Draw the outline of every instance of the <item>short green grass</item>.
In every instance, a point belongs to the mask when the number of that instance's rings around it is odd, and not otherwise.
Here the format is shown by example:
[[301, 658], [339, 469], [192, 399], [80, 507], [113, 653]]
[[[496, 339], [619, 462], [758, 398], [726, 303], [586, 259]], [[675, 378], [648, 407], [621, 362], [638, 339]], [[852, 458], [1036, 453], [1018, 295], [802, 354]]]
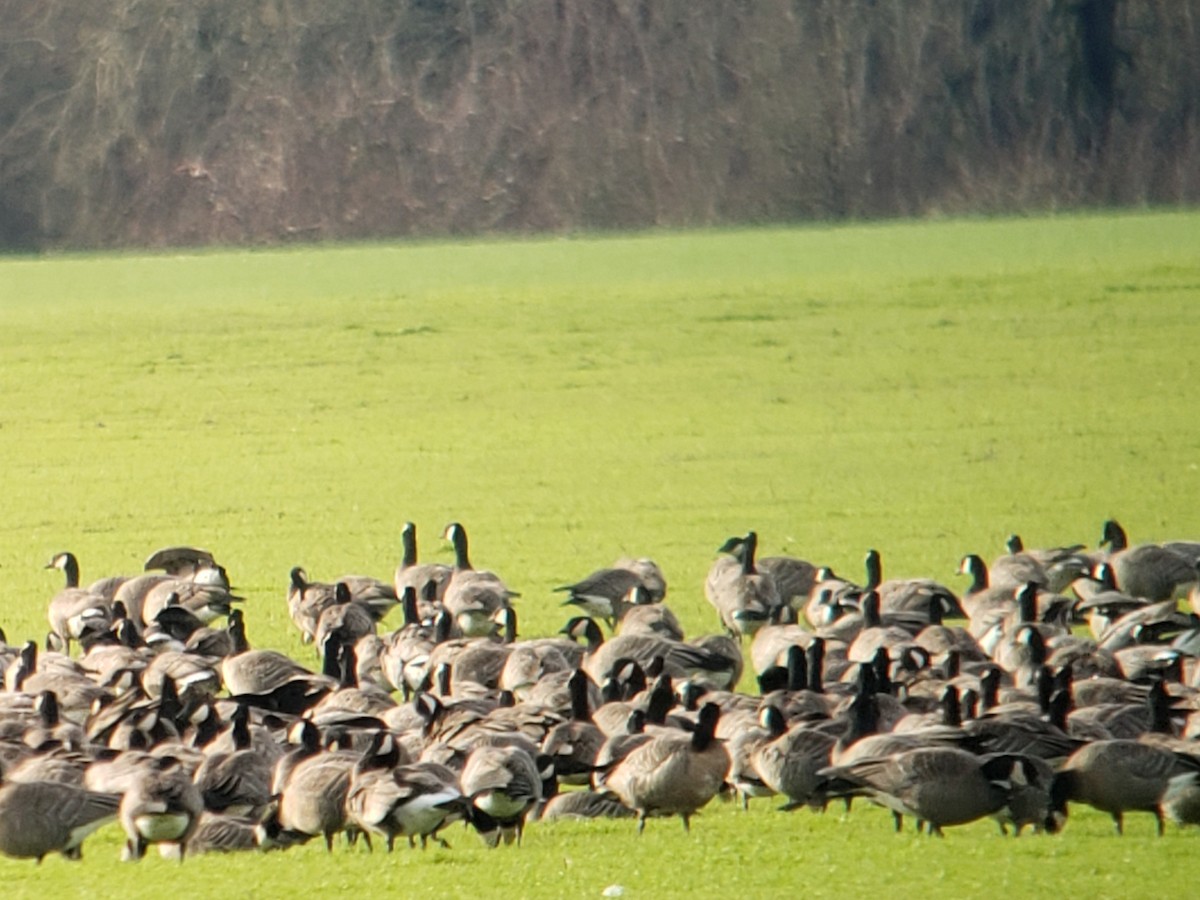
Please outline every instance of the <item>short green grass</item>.
[[[251, 641], [308, 657], [288, 625], [281, 597], [293, 564], [322, 580], [357, 571], [388, 578], [398, 558], [400, 523], [416, 521], [423, 557], [450, 559], [437, 533], [451, 519], [467, 525], [475, 564], [499, 571], [516, 590], [524, 635], [552, 633], [565, 618], [552, 589], [628, 553], [655, 557], [667, 572], [670, 602], [694, 634], [716, 627], [700, 589], [715, 548], [729, 534], [757, 529], [763, 553], [794, 553], [856, 576], [868, 546], [882, 551], [886, 574], [935, 576], [961, 588], [953, 572], [962, 553], [996, 554], [1011, 530], [1031, 544], [1096, 541], [1103, 518], [1117, 516], [1136, 540], [1200, 536], [1200, 424], [1195, 403], [1200, 332], [1200, 213], [1173, 212], [531, 240], [0, 260], [0, 465], [6, 477], [0, 533], [0, 621], [12, 641], [45, 633], [44, 607], [61, 577], [40, 567], [60, 548], [79, 555], [85, 580], [136, 569], [151, 550], [171, 542], [205, 545], [226, 563], [246, 602]], [[1002, 841], [987, 822], [951, 832], [944, 842], [892, 834], [885, 814], [865, 807], [848, 819], [712, 807], [686, 837], [677, 822], [654, 822], [639, 840], [628, 823], [531, 827], [524, 848], [487, 853], [470, 834], [451, 835], [454, 850], [379, 856], [307, 848], [284, 855], [118, 866], [115, 829], [87, 845], [84, 865], [0, 863], [17, 891], [149, 895], [176, 881], [207, 894], [337, 892], [368, 884], [422, 895], [593, 896], [616, 883], [630, 896], [711, 893], [734, 880], [747, 895], [868, 889], [901, 882], [930, 895], [1086, 890], [1100, 897], [1160, 893], [1147, 877], [1182, 873], [1192, 834], [1153, 840], [1148, 819], [1117, 842], [1105, 818], [1079, 814], [1061, 837]]]

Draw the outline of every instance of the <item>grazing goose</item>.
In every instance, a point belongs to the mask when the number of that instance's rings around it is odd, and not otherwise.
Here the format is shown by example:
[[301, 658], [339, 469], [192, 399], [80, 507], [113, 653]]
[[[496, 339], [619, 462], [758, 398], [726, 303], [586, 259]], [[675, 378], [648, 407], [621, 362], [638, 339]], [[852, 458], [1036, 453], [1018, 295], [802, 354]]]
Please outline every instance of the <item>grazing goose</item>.
[[646, 589], [651, 603], [659, 603], [664, 601], [667, 590], [667, 584], [664, 573], [660, 567], [654, 560], [644, 557], [635, 558], [631, 557], [620, 557], [613, 564], [614, 568], [628, 569], [638, 575]]
[[634, 588], [646, 589], [642, 579], [633, 571], [623, 568], [609, 568], [596, 571], [576, 583], [553, 588], [557, 592], [570, 592], [563, 604], [577, 607], [584, 615], [605, 621], [611, 629], [615, 629], [620, 605]]
[[759, 570], [756, 565], [757, 534], [752, 531], [742, 538], [731, 538], [717, 551], [731, 555], [717, 560], [710, 569], [705, 584], [705, 596], [718, 613], [722, 624], [731, 635], [740, 638], [753, 635], [768, 619], [781, 600], [773, 577]]
[[55, 649], [69, 651], [71, 641], [79, 638], [88, 625], [106, 627], [111, 624], [113, 616], [113, 603], [102, 595], [80, 587], [79, 565], [75, 556], [69, 552], [61, 552], [54, 555], [44, 568], [58, 569], [64, 573], [66, 586], [51, 599], [47, 614], [50, 627], [50, 639]]
[[49, 853], [57, 852], [69, 859], [81, 859], [81, 844], [88, 835], [117, 818], [120, 797], [114, 794], [91, 791], [77, 785], [36, 781], [5, 784], [0, 789], [0, 853], [13, 858], [33, 858], [40, 862]]
[[829, 767], [820, 773], [831, 780], [826, 790], [833, 796], [861, 795], [892, 810], [895, 815], [915, 817], [919, 831], [924, 822], [930, 834], [941, 835], [944, 827], [968, 823], [998, 813], [1007, 803], [1014, 783], [1037, 777], [1037, 771], [1019, 756], [999, 755], [983, 758], [953, 747], [933, 746], [920, 748], [885, 757], [868, 758], [846, 765]]
[[1110, 552], [1106, 561], [1112, 566], [1117, 586], [1126, 593], [1153, 601], [1184, 598], [1200, 579], [1196, 564], [1189, 557], [1156, 544], [1129, 546], [1126, 532], [1116, 521], [1109, 519], [1104, 524], [1100, 547], [1108, 546]]
[[637, 747], [608, 773], [605, 784], [628, 807], [638, 812], [638, 833], [643, 831], [648, 817], [679, 815], [690, 832], [690, 818], [722, 789], [731, 766], [731, 759], [723, 743], [715, 738], [721, 710], [714, 702], [702, 706], [693, 734], [667, 734], [653, 738]]
[[455, 564], [443, 597], [443, 605], [449, 611], [462, 634], [469, 637], [483, 637], [495, 631], [494, 615], [501, 610], [509, 607], [509, 600], [520, 595], [509, 589], [497, 575], [489, 571], [474, 569], [470, 563], [467, 534], [462, 525], [456, 522], [448, 525], [443, 534], [443, 539], [451, 541], [455, 552]]
[[403, 557], [394, 574], [394, 586], [397, 597], [403, 598], [406, 590], [411, 588], [418, 598], [428, 598], [426, 613], [432, 613], [434, 604], [440, 605], [452, 572], [451, 566], [439, 563], [419, 563], [417, 553], [416, 528], [413, 522], [405, 522], [401, 531]]
[[1085, 745], [1071, 755], [1056, 776], [1051, 786], [1048, 831], [1057, 832], [1065, 824], [1069, 802], [1082, 802], [1111, 815], [1118, 834], [1123, 834], [1124, 814], [1130, 811], [1149, 812], [1155, 816], [1158, 833], [1163, 834], [1164, 822], [1159, 803], [1174, 777], [1200, 771], [1200, 759], [1133, 740], [1117, 739], [1096, 741]]
[[154, 757], [139, 776], [133, 778], [120, 803], [120, 820], [127, 837], [123, 858], [133, 861], [143, 858], [147, 845], [163, 843], [180, 845], [180, 860], [188, 839], [194, 830], [204, 807], [201, 794], [178, 759], [172, 756]]
[[549, 822], [563, 820], [581, 820], [603, 818], [632, 818], [637, 813], [622, 804], [618, 798], [610, 792], [598, 792], [590, 790], [580, 790], [556, 794], [541, 809], [536, 816], [539, 822]]
[[462, 794], [471, 804], [471, 822], [487, 845], [494, 848], [502, 841], [506, 844], [521, 843], [526, 817], [543, 796], [542, 777], [533, 753], [520, 745], [480, 742], [467, 756], [460, 778]]

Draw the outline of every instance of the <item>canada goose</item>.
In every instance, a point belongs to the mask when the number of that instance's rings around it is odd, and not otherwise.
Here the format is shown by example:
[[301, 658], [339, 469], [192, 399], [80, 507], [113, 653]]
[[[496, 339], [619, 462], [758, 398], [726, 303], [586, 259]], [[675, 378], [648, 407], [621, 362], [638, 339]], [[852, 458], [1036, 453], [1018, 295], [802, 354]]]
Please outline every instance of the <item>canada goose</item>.
[[1163, 793], [1159, 803], [1160, 817], [1169, 819], [1180, 826], [1200, 825], [1200, 772], [1187, 772], [1170, 778], [1166, 789]]
[[370, 779], [353, 779], [347, 799], [347, 807], [353, 820], [367, 831], [385, 836], [390, 853], [396, 837], [406, 836], [411, 846], [418, 837], [424, 849], [429, 838], [444, 847], [450, 846], [438, 833], [442, 828], [464, 817], [468, 808], [453, 772], [444, 766], [429, 761], [394, 766]]
[[554, 592], [570, 592], [563, 604], [578, 607], [584, 615], [605, 621], [611, 629], [615, 629], [618, 616], [618, 606], [634, 588], [639, 587], [645, 590], [645, 585], [636, 573], [626, 568], [609, 568], [596, 571], [576, 583], [555, 587]]
[[486, 636], [494, 630], [493, 618], [498, 611], [508, 607], [511, 599], [520, 595], [509, 589], [497, 575], [489, 571], [474, 569], [470, 563], [467, 535], [462, 525], [456, 522], [448, 525], [443, 534], [443, 539], [451, 541], [455, 552], [455, 564], [443, 597], [443, 604], [463, 634], [469, 637]]
[[301, 731], [302, 744], [292, 755], [281, 758], [277, 764], [273, 779], [273, 790], [278, 797], [277, 801], [270, 805], [262, 821], [266, 828], [276, 823], [285, 831], [303, 837], [324, 836], [327, 851], [332, 852], [334, 836], [345, 829], [347, 824], [346, 802], [352, 770], [361, 755], [345, 750], [323, 750], [312, 747], [314, 729]]
[[1118, 739], [1097, 741], [1085, 745], [1071, 755], [1055, 777], [1050, 790], [1050, 815], [1046, 829], [1056, 833], [1065, 824], [1069, 802], [1082, 802], [1111, 815], [1118, 833], [1123, 835], [1124, 813], [1131, 811], [1150, 812], [1155, 816], [1159, 835], [1164, 831], [1163, 813], [1158, 806], [1173, 777], [1192, 772], [1200, 772], [1200, 759], [1132, 740]]
[[646, 588], [650, 603], [660, 603], [664, 601], [667, 590], [667, 583], [662, 569], [654, 560], [644, 557], [633, 557], [623, 556], [614, 561], [613, 567], [627, 569], [637, 574]]
[[788, 799], [788, 809], [807, 802], [819, 807], [822, 803], [816, 799], [816, 792], [822, 781], [816, 773], [829, 766], [831, 752], [836, 740], [832, 734], [800, 723], [789, 728], [780, 710], [772, 705], [765, 705], [760, 712], [762, 726], [768, 731], [770, 738], [759, 746], [752, 756], [752, 764], [764, 783], [774, 791]]
[[252, 747], [252, 739], [249, 727], [249, 708], [239, 703], [231, 720], [230, 731], [234, 748], [231, 752], [209, 752], [192, 777], [199, 790], [206, 809], [228, 815], [254, 815], [265, 807], [271, 795], [272, 762]]
[[866, 582], [863, 590], [875, 590], [879, 593], [881, 613], [907, 613], [925, 617], [925, 623], [949, 617], [965, 617], [958, 596], [947, 587], [933, 580], [923, 578], [882, 580], [882, 557], [876, 549], [868, 549], [865, 559]]
[[1116, 521], [1109, 519], [1104, 524], [1100, 546], [1107, 546], [1111, 549], [1106, 561], [1112, 566], [1117, 586], [1126, 593], [1154, 601], [1185, 598], [1190, 589], [1200, 581], [1200, 573], [1192, 559], [1156, 544], [1129, 545], [1125, 531]]
[[361, 601], [351, 599], [350, 590], [344, 581], [339, 581], [335, 587], [336, 602], [320, 612], [314, 631], [313, 638], [314, 645], [318, 653], [323, 655], [326, 643], [335, 632], [339, 640], [352, 642], [366, 635], [376, 634], [376, 620], [368, 605]]
[[204, 805], [199, 791], [178, 760], [171, 755], [153, 759], [140, 776], [135, 778], [121, 799], [119, 816], [127, 837], [124, 858], [133, 861], [139, 860], [144, 856], [147, 845], [153, 843], [178, 844], [182, 850], [196, 826]]
[[394, 579], [394, 586], [397, 597], [403, 598], [406, 589], [412, 588], [417, 598], [426, 598], [427, 592], [432, 585], [428, 595], [428, 605], [440, 604], [452, 572], [451, 566], [439, 563], [418, 563], [415, 523], [405, 522], [401, 530], [403, 553], [402, 559], [395, 572]]
[[915, 817], [919, 831], [924, 822], [930, 834], [941, 835], [944, 827], [968, 823], [996, 813], [1006, 805], [1014, 784], [1037, 777], [1037, 770], [1021, 757], [1009, 755], [981, 757], [953, 747], [931, 746], [907, 751], [887, 757], [862, 759], [849, 765], [829, 767], [820, 773], [831, 780], [828, 790], [835, 797], [859, 794], [892, 810], [895, 815]]
[[540, 752], [549, 757], [553, 763], [556, 776], [560, 784], [588, 784], [595, 758], [606, 737], [592, 720], [589, 701], [589, 689], [591, 681], [582, 669], [576, 669], [567, 681], [571, 699], [571, 718], [551, 728], [541, 744]]
[[[595, 620], [585, 617], [577, 617], [568, 621], [562, 632], [574, 639], [585, 638], [588, 648], [583, 667], [592, 680], [599, 684], [607, 680], [619, 660], [628, 659], [637, 661], [644, 668], [657, 657], [662, 657], [667, 670], [674, 677], [686, 680], [692, 677], [703, 679], [714, 678], [727, 683], [731, 669], [731, 660], [725, 656], [689, 644], [649, 635], [617, 635], [606, 642]], [[739, 659], [734, 665], [740, 665]]]
[[76, 785], [50, 782], [6, 783], [0, 789], [0, 853], [13, 858], [35, 858], [39, 863], [48, 853], [59, 852], [67, 859], [81, 859], [81, 844], [89, 834], [117, 818], [120, 797], [114, 794], [92, 791]]
[[244, 621], [239, 617], [231, 623], [231, 634], [239, 651], [222, 659], [219, 666], [222, 681], [231, 696], [258, 707], [297, 714], [311, 707], [337, 686], [335, 680], [307, 669], [284, 654], [273, 650], [251, 649], [246, 636]]
[[289, 574], [289, 585], [286, 596], [289, 614], [293, 622], [300, 631], [304, 642], [309, 644], [314, 638], [320, 613], [337, 602], [337, 593], [335, 584], [309, 582], [306, 571], [301, 567], [297, 566], [292, 568]]
[[690, 832], [690, 818], [722, 789], [731, 766], [731, 759], [724, 745], [714, 737], [720, 717], [720, 707], [713, 703], [706, 703], [700, 711], [695, 730], [692, 734], [669, 734], [653, 738], [635, 749], [608, 774], [605, 784], [624, 804], [638, 813], [638, 832], [643, 832], [647, 817], [679, 815]]
[[174, 577], [189, 578], [201, 569], [214, 568], [217, 564], [212, 554], [208, 551], [197, 548], [182, 546], [160, 548], [147, 558], [143, 566], [143, 571], [161, 570]]
[[243, 599], [231, 593], [225, 586], [218, 584], [207, 584], [184, 579], [170, 578], [152, 585], [141, 601], [141, 616], [144, 624], [150, 625], [164, 607], [175, 604], [184, 607], [200, 619], [202, 624], [208, 624], [219, 618], [228, 616], [232, 604]]
[[87, 625], [97, 623], [106, 626], [112, 622], [112, 603], [101, 595], [80, 587], [78, 561], [71, 552], [61, 552], [54, 555], [44, 568], [57, 568], [64, 573], [65, 585], [50, 601], [48, 612], [51, 639], [58, 649], [69, 651], [71, 641], [77, 639]]
[[1031, 557], [1041, 565], [1046, 577], [1046, 588], [1055, 593], [1061, 593], [1074, 581], [1090, 569], [1092, 560], [1083, 552], [1084, 544], [1047, 548], [1026, 548], [1020, 535], [1013, 533], [1006, 540], [1006, 548], [1010, 555], [1025, 555]]
[[813, 632], [796, 623], [794, 610], [789, 606], [784, 605], [778, 608], [775, 620], [763, 626], [755, 635], [750, 647], [750, 659], [755, 672], [761, 674], [772, 666], [784, 665], [790, 648], [797, 645], [807, 650], [815, 636]]
[[633, 818], [637, 813], [624, 805], [613, 793], [606, 791], [579, 790], [556, 794], [538, 812], [537, 818], [538, 822], [549, 822], [563, 820], [578, 820], [604, 818]]
[[187, 855], [194, 856], [210, 853], [232, 853], [260, 849], [265, 850], [282, 845], [270, 839], [265, 829], [260, 835], [257, 821], [252, 818], [213, 812], [206, 810], [201, 815], [195, 829], [189, 838], [185, 848]]
[[672, 610], [663, 602], [651, 602], [649, 594], [642, 585], [635, 585], [627, 595], [618, 603], [618, 631], [622, 634], [644, 634], [657, 635], [679, 641], [684, 640], [685, 633], [678, 619]]
[[543, 797], [542, 780], [537, 763], [531, 753], [519, 746], [479, 743], [467, 756], [460, 777], [462, 795], [469, 799], [471, 806], [471, 822], [489, 847], [496, 847], [502, 840], [505, 844], [520, 843], [527, 815]]
[[757, 533], [751, 531], [743, 538], [731, 538], [717, 551], [732, 555], [720, 558], [711, 567], [705, 582], [705, 596], [718, 613], [722, 624], [731, 634], [739, 638], [753, 635], [767, 620], [772, 612], [781, 602], [774, 578], [756, 568]]

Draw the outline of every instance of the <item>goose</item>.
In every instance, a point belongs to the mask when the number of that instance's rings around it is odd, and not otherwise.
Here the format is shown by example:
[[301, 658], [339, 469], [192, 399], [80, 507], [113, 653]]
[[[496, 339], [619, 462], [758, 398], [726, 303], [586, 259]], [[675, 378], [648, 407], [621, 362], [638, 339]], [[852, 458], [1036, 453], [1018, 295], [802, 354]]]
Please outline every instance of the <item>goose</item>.
[[335, 603], [320, 612], [313, 634], [313, 642], [319, 654], [324, 655], [326, 643], [332, 635], [336, 635], [338, 640], [353, 642], [364, 636], [377, 634], [376, 619], [367, 603], [351, 599], [350, 587], [342, 580], [335, 585]]
[[208, 752], [192, 777], [206, 809], [228, 815], [253, 815], [261, 811], [269, 802], [273, 762], [252, 747], [252, 738], [249, 726], [249, 708], [239, 703], [230, 723], [230, 734], [234, 749], [229, 752]]
[[119, 817], [127, 838], [123, 858], [132, 861], [140, 860], [144, 856], [147, 845], [163, 843], [179, 845], [181, 860], [188, 839], [194, 830], [204, 807], [201, 795], [188, 773], [174, 755], [155, 758], [132, 782], [120, 801]]
[[1026, 548], [1020, 535], [1012, 532], [1006, 540], [1006, 548], [1009, 555], [1022, 555], [1030, 557], [1041, 565], [1046, 577], [1046, 588], [1055, 593], [1061, 593], [1079, 577], [1087, 572], [1091, 566], [1091, 561], [1087, 555], [1083, 553], [1084, 545], [1080, 544], [1049, 548]]
[[618, 661], [632, 659], [645, 668], [657, 657], [661, 657], [668, 672], [674, 677], [685, 680], [692, 677], [728, 683], [731, 670], [740, 665], [740, 660], [732, 661], [727, 657], [689, 644], [649, 635], [618, 635], [606, 641], [595, 620], [585, 617], [576, 617], [568, 621], [561, 632], [575, 639], [586, 639], [588, 649], [582, 666], [595, 683], [601, 684], [610, 677]]
[[1187, 556], [1156, 544], [1129, 545], [1125, 530], [1115, 520], [1109, 519], [1104, 524], [1100, 547], [1109, 546], [1109, 554], [1106, 560], [1112, 567], [1117, 585], [1126, 593], [1153, 601], [1185, 598], [1190, 590], [1200, 579], [1200, 574], [1194, 561]]
[[509, 589], [499, 577], [490, 571], [473, 569], [470, 561], [467, 534], [461, 523], [454, 522], [447, 525], [442, 538], [451, 541], [455, 552], [455, 564], [443, 596], [443, 604], [463, 634], [469, 637], [486, 636], [494, 631], [493, 617], [499, 610], [509, 607], [510, 600], [520, 595]]
[[51, 599], [47, 614], [50, 626], [50, 638], [56, 649], [69, 650], [71, 641], [78, 639], [88, 624], [98, 624], [106, 628], [113, 620], [113, 603], [102, 595], [80, 587], [78, 562], [74, 554], [64, 551], [54, 555], [46, 565], [45, 569], [58, 569], [63, 572], [66, 586]]
[[656, 635], [679, 641], [684, 640], [685, 633], [675, 613], [664, 602], [651, 602], [649, 592], [641, 585], [635, 585], [618, 606], [618, 631], [622, 634], [643, 634]]
[[289, 755], [281, 758], [277, 763], [273, 778], [272, 791], [278, 798], [269, 805], [261, 822], [264, 829], [277, 827], [302, 839], [323, 835], [327, 851], [332, 852], [334, 836], [347, 827], [346, 801], [353, 767], [359, 760], [360, 754], [340, 749], [323, 750], [313, 744], [320, 740], [317, 730], [310, 724], [310, 728], [300, 730], [301, 745]]
[[451, 566], [440, 563], [418, 563], [417, 551], [416, 528], [414, 522], [404, 522], [401, 531], [403, 553], [402, 560], [396, 569], [393, 581], [396, 597], [403, 598], [407, 589], [411, 588], [417, 597], [426, 598], [428, 591], [428, 606], [427, 613], [431, 613], [434, 605], [440, 605], [452, 572]]
[[487, 846], [495, 848], [502, 840], [504, 844], [521, 843], [526, 817], [543, 796], [542, 777], [533, 754], [521, 746], [512, 744], [502, 745], [481, 741], [467, 756], [460, 777], [461, 791], [471, 804], [471, 822]]
[[715, 736], [721, 710], [715, 703], [706, 703], [700, 711], [694, 731], [690, 734], [668, 734], [653, 738], [637, 747], [608, 773], [605, 784], [623, 803], [638, 813], [638, 833], [643, 832], [648, 817], [680, 815], [686, 831], [690, 831], [690, 818], [717, 794], [725, 783], [732, 763], [727, 749]]
[[47, 854], [58, 852], [70, 860], [81, 859], [81, 845], [88, 835], [117, 818], [121, 798], [115, 794], [89, 790], [75, 784], [35, 781], [3, 784], [0, 788], [0, 853], [13, 858], [34, 858], [40, 863]]
[[278, 845], [268, 838], [264, 829], [260, 838], [257, 820], [252, 818], [213, 812], [206, 810], [202, 814], [184, 849], [189, 857], [211, 853], [228, 853], [271, 848]]
[[336, 585], [309, 581], [307, 574], [303, 567], [296, 566], [292, 568], [289, 574], [289, 585], [286, 596], [289, 614], [293, 622], [300, 631], [304, 642], [310, 643], [314, 640], [317, 623], [322, 612], [327, 608], [337, 603]]
[[771, 667], [785, 664], [789, 649], [793, 646], [798, 646], [806, 650], [815, 638], [813, 632], [797, 624], [795, 611], [788, 604], [779, 607], [773, 621], [765, 625], [755, 634], [750, 647], [750, 658], [754, 671], [760, 675]]
[[882, 562], [880, 552], [874, 549], [868, 549], [864, 562], [867, 579], [863, 590], [875, 590], [879, 593], [881, 613], [908, 613], [923, 617], [926, 623], [948, 617], [965, 617], [958, 596], [947, 587], [930, 579], [882, 579]]
[[537, 822], [550, 822], [564, 820], [584, 820], [602, 818], [631, 818], [637, 815], [635, 811], [627, 807], [613, 794], [607, 791], [577, 790], [557, 794], [544, 804], [537, 815]]
[[827, 732], [801, 722], [789, 728], [780, 709], [769, 704], [760, 709], [761, 724], [771, 738], [761, 744], [752, 755], [752, 765], [765, 785], [788, 800], [786, 808], [790, 809], [806, 803], [820, 808], [823, 804], [816, 793], [822, 782], [816, 773], [830, 765], [830, 755], [837, 738]]
[[942, 828], [968, 823], [997, 813], [1007, 805], [1014, 784], [1038, 778], [1037, 770], [1021, 757], [1009, 755], [978, 756], [954, 747], [930, 746], [906, 751], [890, 756], [861, 759], [848, 765], [832, 766], [822, 770], [821, 775], [831, 780], [826, 790], [832, 797], [862, 795], [892, 810], [895, 815], [915, 817], [919, 831], [924, 823], [931, 835], [942, 835]]
[[598, 570], [578, 582], [553, 588], [554, 592], [568, 592], [568, 597], [561, 605], [577, 607], [584, 615], [604, 621], [615, 631], [620, 603], [637, 587], [645, 591], [645, 586], [638, 574], [626, 568], [608, 568]]
[[757, 534], [751, 530], [744, 538], [730, 538], [717, 552], [732, 555], [718, 559], [711, 567], [705, 582], [705, 596], [718, 613], [721, 623], [730, 634], [740, 638], [753, 635], [766, 622], [774, 608], [781, 604], [774, 578], [756, 569]]
[[429, 761], [398, 765], [371, 783], [369, 793], [365, 787], [353, 785], [346, 801], [351, 815], [360, 826], [386, 837], [390, 852], [396, 837], [406, 836], [411, 846], [419, 837], [423, 850], [430, 839], [447, 849], [450, 845], [438, 835], [442, 829], [467, 815], [468, 806], [459, 789], [455, 774], [444, 766]]
[[1200, 825], [1200, 772], [1187, 772], [1170, 778], [1166, 789], [1163, 793], [1159, 802], [1159, 819], [1169, 819], [1179, 826]]
[[173, 577], [188, 578], [193, 576], [202, 569], [213, 569], [217, 567], [216, 560], [209, 551], [187, 546], [172, 546], [162, 548], [150, 554], [143, 564], [143, 570], [147, 572], [161, 570]]
[[667, 583], [662, 569], [654, 560], [644, 557], [631, 557], [625, 556], [617, 559], [613, 564], [614, 568], [628, 569], [638, 575], [646, 589], [651, 603], [659, 603], [664, 601], [667, 590]]
[[1050, 815], [1046, 829], [1056, 833], [1066, 823], [1069, 802], [1081, 802], [1111, 815], [1118, 834], [1124, 834], [1124, 813], [1134, 811], [1153, 813], [1159, 835], [1164, 832], [1164, 821], [1159, 802], [1174, 777], [1200, 771], [1200, 759], [1129, 739], [1098, 740], [1085, 745], [1070, 756], [1055, 777], [1050, 790]]
[[595, 758], [606, 737], [592, 720], [589, 699], [589, 688], [593, 685], [583, 669], [576, 669], [568, 680], [571, 703], [571, 718], [551, 728], [542, 742], [540, 752], [552, 760], [556, 776], [560, 784], [588, 784]]

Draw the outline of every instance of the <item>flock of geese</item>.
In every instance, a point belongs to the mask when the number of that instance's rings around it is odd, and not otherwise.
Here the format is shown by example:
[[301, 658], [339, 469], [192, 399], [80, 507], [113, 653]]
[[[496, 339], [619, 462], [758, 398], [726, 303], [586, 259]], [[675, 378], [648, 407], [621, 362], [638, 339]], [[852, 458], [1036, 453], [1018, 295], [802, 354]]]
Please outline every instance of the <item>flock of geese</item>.
[[67, 583], [50, 601], [46, 644], [0, 645], [0, 853], [39, 860], [53, 851], [77, 860], [87, 835], [117, 819], [126, 836], [123, 858], [140, 859], [153, 844], [165, 855], [278, 848], [320, 837], [331, 851], [336, 839], [446, 845], [445, 828], [464, 821], [490, 845], [520, 842], [527, 820], [606, 817], [680, 816], [684, 825], [714, 797], [770, 798], [787, 809], [866, 799], [930, 832], [992, 816], [1003, 830], [1059, 831], [1073, 801], [1110, 813], [1120, 833], [1126, 812], [1200, 824], [1200, 587], [1200, 542], [1130, 545], [1121, 526], [1109, 520], [1098, 548], [1027, 549], [1013, 534], [1002, 557], [962, 559], [960, 590], [929, 579], [884, 580], [879, 553], [868, 551], [863, 584], [793, 556], [758, 557], [755, 532], [726, 540], [704, 583], [717, 633], [688, 640], [668, 604], [666, 578], [651, 559], [623, 559], [562, 589], [570, 615], [558, 636], [518, 640], [514, 593], [496, 573], [472, 566], [465, 528], [451, 523], [442, 535], [456, 550], [453, 566], [418, 562], [413, 524], [402, 530], [404, 554], [391, 583], [360, 575], [321, 584], [292, 569], [286, 599], [292, 621], [323, 662], [319, 670], [248, 642], [246, 620], [225, 570], [206, 550], [174, 546], [151, 555], [142, 574], [81, 585], [76, 557], [62, 552], [50, 561]]

